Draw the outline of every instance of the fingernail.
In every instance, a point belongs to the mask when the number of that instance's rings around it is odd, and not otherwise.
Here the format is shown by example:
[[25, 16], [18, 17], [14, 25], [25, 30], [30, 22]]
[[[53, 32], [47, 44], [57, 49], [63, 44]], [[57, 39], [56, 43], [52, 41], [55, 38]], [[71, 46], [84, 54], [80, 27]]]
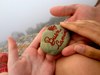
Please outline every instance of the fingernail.
[[60, 25], [64, 25], [64, 22], [60, 22]]
[[85, 51], [85, 47], [81, 45], [76, 45], [74, 48], [74, 50], [80, 53], [84, 53]]

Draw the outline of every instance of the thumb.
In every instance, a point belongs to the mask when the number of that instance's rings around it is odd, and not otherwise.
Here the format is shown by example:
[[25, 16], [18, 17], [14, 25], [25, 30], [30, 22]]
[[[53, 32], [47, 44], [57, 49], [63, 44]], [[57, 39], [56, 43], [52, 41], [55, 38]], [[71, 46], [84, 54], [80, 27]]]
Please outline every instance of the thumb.
[[74, 45], [74, 50], [78, 53], [91, 58], [98, 60], [100, 60], [100, 50], [98, 49], [96, 49], [87, 45], [79, 44], [75, 46]]
[[8, 64], [9, 66], [13, 64], [17, 61], [18, 57], [18, 51], [16, 43], [12, 37], [9, 37], [8, 40]]
[[76, 4], [68, 6], [57, 6], [50, 9], [50, 13], [55, 16], [61, 17], [64, 16], [69, 16], [75, 13], [76, 9], [78, 8]]

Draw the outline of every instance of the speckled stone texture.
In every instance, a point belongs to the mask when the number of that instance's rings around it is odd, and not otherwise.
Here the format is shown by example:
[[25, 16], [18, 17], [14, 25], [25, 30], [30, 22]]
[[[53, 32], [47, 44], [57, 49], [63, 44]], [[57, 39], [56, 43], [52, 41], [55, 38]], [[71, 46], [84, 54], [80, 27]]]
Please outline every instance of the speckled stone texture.
[[47, 53], [51, 55], [56, 55], [60, 53], [63, 49], [64, 48], [66, 47], [70, 39], [70, 35], [68, 31], [69, 30], [66, 30], [62, 27], [59, 25], [52, 25], [48, 27], [47, 28], [44, 32], [42, 36], [41, 42], [40, 45], [41, 49], [46, 53]]

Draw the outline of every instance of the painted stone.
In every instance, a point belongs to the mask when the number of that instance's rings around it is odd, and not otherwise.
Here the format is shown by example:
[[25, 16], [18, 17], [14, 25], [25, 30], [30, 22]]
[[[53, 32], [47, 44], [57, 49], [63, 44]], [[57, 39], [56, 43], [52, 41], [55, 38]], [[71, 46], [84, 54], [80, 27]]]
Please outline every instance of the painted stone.
[[65, 29], [59, 25], [52, 25], [48, 27], [47, 28], [44, 32], [43, 32], [41, 41], [40, 46], [40, 47], [44, 52], [49, 54], [52, 55], [56, 55], [60, 53], [63, 49], [64, 48], [66, 47], [70, 39], [70, 35], [68, 31], [68, 30]]

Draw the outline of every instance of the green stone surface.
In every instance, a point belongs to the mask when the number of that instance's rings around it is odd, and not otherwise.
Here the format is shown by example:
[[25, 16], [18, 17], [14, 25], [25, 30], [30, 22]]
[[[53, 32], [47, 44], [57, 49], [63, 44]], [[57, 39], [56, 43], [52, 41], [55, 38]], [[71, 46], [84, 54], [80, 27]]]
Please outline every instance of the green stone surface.
[[59, 25], [52, 25], [50, 26], [46, 29], [42, 35], [42, 37], [40, 45], [41, 49], [46, 53], [50, 54], [51, 55], [56, 55], [60, 53], [67, 45], [69, 41], [70, 37], [68, 30], [66, 30], [62, 27]]

